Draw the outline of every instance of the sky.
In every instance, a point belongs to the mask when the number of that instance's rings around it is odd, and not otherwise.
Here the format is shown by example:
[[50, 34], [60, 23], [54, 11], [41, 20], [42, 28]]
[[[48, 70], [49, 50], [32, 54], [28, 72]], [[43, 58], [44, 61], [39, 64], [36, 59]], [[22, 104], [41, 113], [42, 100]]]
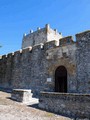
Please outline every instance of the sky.
[[28, 34], [31, 28], [34, 31], [36, 31], [37, 27], [39, 27], [43, 28], [47, 23], [50, 24], [51, 28], [55, 28], [59, 31], [57, 32], [61, 32], [63, 36], [68, 36], [70, 35], [75, 36], [75, 34], [90, 29], [90, 0], [0, 0], [0, 45], [2, 45], [2, 47], [0, 49], [0, 55], [2, 55], [10, 53], [15, 51], [21, 49], [22, 39], [24, 33]]

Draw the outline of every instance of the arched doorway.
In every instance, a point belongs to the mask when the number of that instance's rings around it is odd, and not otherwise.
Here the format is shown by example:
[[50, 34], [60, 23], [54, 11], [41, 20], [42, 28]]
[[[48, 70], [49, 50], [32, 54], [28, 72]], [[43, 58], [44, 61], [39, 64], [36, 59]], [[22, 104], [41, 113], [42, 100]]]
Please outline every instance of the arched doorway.
[[67, 91], [67, 71], [65, 67], [64, 66], [60, 66], [56, 69], [55, 74], [55, 92], [59, 92], [66, 93]]

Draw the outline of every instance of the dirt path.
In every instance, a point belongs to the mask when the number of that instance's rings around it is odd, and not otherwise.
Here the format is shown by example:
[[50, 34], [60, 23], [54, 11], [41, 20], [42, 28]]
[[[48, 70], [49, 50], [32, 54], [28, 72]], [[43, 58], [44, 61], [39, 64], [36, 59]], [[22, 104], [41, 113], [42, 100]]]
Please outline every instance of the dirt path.
[[10, 99], [10, 95], [11, 96], [9, 93], [1, 92], [0, 90], [0, 120], [72, 120], [69, 118], [63, 117], [49, 112], [43, 111], [37, 108], [37, 104], [36, 106], [34, 105], [31, 106], [25, 105], [21, 103], [19, 103]]

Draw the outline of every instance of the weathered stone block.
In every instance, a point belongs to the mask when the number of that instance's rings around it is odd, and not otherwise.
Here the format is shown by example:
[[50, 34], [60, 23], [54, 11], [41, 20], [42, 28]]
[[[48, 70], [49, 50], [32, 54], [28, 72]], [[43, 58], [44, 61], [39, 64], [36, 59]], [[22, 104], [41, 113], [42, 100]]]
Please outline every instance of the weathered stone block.
[[90, 117], [90, 95], [88, 94], [78, 94], [72, 93], [74, 94], [68, 93], [63, 93], [47, 92], [41, 92], [41, 94], [39, 98], [39, 107], [45, 110], [57, 113], [64, 115], [66, 115], [70, 117], [76, 118], [83, 119], [87, 118], [88, 120]]
[[20, 102], [25, 103], [29, 103], [32, 98], [32, 95], [31, 90], [23, 89], [13, 89], [11, 96], [12, 99], [17, 101]]

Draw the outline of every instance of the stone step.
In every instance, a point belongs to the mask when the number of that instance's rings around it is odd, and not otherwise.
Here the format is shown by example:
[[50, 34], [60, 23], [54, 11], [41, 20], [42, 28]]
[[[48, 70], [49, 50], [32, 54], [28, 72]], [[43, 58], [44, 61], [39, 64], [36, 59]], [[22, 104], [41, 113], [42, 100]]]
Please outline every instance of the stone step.
[[21, 102], [28, 105], [37, 104], [39, 103], [39, 100], [36, 98], [31, 98], [27, 101], [23, 101]]
[[23, 92], [27, 92], [32, 93], [32, 90], [30, 89], [13, 89], [13, 91]]

